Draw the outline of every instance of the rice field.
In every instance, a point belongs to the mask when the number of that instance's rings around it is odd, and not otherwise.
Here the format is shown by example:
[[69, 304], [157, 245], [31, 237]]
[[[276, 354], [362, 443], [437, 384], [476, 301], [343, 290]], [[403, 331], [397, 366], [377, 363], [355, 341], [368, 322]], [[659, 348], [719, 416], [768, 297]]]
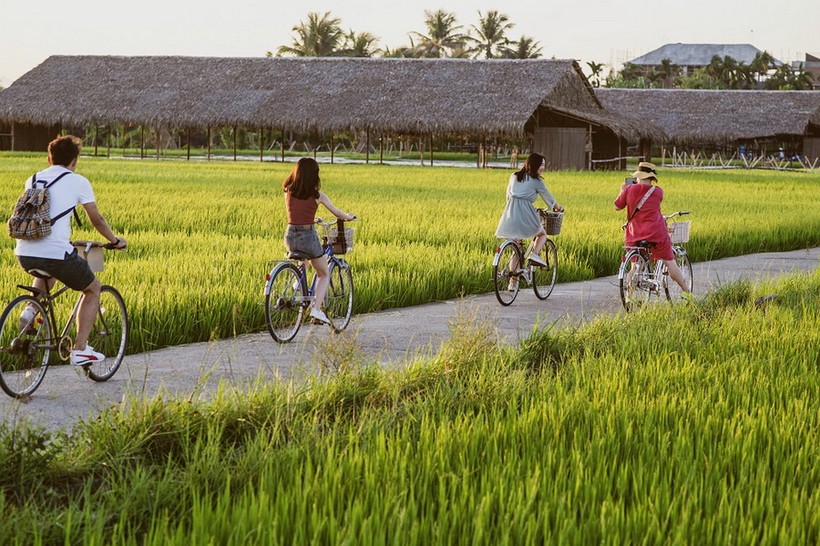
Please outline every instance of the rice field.
[[[383, 544], [539, 545], [543, 544], [746, 545], [816, 544], [820, 539], [820, 414], [817, 407], [820, 396], [820, 270], [753, 286], [748, 283], [726, 285], [696, 305], [679, 305], [673, 315], [660, 306], [627, 315], [600, 317], [583, 328], [537, 332], [517, 349], [499, 349], [492, 340], [492, 326], [467, 316], [437, 358], [398, 370], [356, 365], [328, 378], [316, 377], [304, 385], [268, 383], [250, 391], [220, 393], [208, 405], [159, 399], [131, 405], [128, 414], [110, 410], [69, 437], [52, 438], [39, 431], [17, 430], [0, 433], [0, 506], [0, 542], [5, 544], [222, 545]], [[761, 295], [778, 294], [764, 308], [754, 303]]]
[[[93, 182], [99, 207], [115, 230], [129, 239], [128, 253], [109, 252], [102, 281], [120, 288], [128, 306], [133, 331], [129, 353], [263, 330], [262, 288], [271, 260], [283, 258], [285, 217], [281, 183], [294, 164], [273, 162], [177, 161], [137, 160], [81, 157], [78, 170]], [[321, 165], [323, 188], [339, 207], [358, 214], [354, 252], [348, 256], [354, 271], [356, 314], [490, 291], [491, 260], [497, 242], [493, 232], [502, 209], [509, 171], [448, 167], [353, 165]], [[666, 211], [693, 209], [690, 254], [694, 262], [753, 252], [802, 248], [820, 244], [820, 174], [736, 170], [732, 171], [661, 171]], [[611, 207], [625, 173], [547, 172], [547, 186], [568, 211], [558, 240], [560, 263], [559, 282], [582, 280], [617, 272], [623, 216]], [[10, 211], [26, 177], [45, 166], [45, 154], [0, 154], [0, 199]], [[14, 285], [30, 280], [14, 261], [12, 239], [0, 238], [1, 301], [6, 301], [20, 291]], [[75, 238], [95, 238], [87, 219]]]

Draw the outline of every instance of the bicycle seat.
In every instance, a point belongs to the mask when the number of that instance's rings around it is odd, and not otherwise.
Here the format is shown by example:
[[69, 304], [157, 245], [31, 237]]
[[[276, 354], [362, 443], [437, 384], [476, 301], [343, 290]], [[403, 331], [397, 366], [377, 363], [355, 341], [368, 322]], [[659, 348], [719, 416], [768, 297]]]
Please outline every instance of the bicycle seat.
[[43, 270], [39, 269], [30, 269], [26, 272], [38, 278], [44, 279], [48, 279], [52, 277], [53, 276], [49, 273]]
[[306, 254], [298, 251], [297, 251], [292, 251], [287, 254], [288, 259], [299, 260], [307, 260], [311, 258]]
[[655, 242], [651, 242], [647, 240], [640, 240], [635, 243], [635, 246], [646, 248], [651, 248], [657, 245]]

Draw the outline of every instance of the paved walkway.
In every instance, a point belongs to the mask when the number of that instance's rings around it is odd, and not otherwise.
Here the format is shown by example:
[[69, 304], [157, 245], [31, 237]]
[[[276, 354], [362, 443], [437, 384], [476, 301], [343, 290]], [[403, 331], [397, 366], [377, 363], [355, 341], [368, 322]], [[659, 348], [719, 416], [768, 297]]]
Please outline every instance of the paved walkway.
[[[152, 397], [159, 393], [169, 396], [190, 398], [209, 394], [221, 382], [240, 387], [255, 379], [288, 378], [295, 373], [316, 371], [318, 361], [328, 361], [330, 349], [353, 347], [363, 351], [367, 358], [398, 366], [409, 360], [434, 354], [450, 333], [450, 325], [460, 317], [475, 317], [480, 321], [489, 320], [498, 327], [499, 343], [513, 343], [527, 337], [536, 323], [541, 325], [582, 323], [601, 313], [621, 313], [617, 277], [606, 277], [588, 281], [558, 284], [547, 301], [537, 300], [531, 290], [523, 290], [510, 307], [499, 306], [493, 293], [354, 317], [349, 328], [341, 337], [332, 335], [327, 327], [305, 324], [292, 344], [279, 345], [265, 332], [211, 342], [190, 344], [127, 356], [116, 376], [105, 383], [95, 383], [85, 378], [81, 371], [69, 366], [52, 366], [38, 389], [28, 402], [15, 401], [0, 392], [0, 410], [6, 422], [29, 421], [52, 429], [69, 427], [78, 420], [93, 418], [106, 408], [119, 405], [130, 397]], [[694, 264], [695, 293], [700, 294], [742, 278], [760, 279], [796, 270], [813, 271], [820, 265], [820, 248], [792, 252], [756, 254]]]

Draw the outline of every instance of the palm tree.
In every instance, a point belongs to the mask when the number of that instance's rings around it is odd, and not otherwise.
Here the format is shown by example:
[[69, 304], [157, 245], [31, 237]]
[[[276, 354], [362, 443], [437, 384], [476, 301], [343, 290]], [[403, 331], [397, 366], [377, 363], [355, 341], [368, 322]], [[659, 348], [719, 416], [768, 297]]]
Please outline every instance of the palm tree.
[[510, 40], [506, 37], [505, 33], [513, 28], [515, 25], [509, 22], [508, 16], [495, 10], [489, 10], [484, 17], [478, 10], [479, 20], [479, 26], [472, 25], [471, 28], [478, 37], [468, 36], [467, 40], [476, 45], [471, 50], [474, 58], [478, 58], [482, 56], [486, 59], [491, 59], [500, 55], [500, 50], [509, 44]]
[[603, 70], [604, 64], [591, 61], [586, 63], [589, 68], [590, 68], [591, 72], [589, 79], [590, 82], [593, 87], [600, 87], [602, 70]]
[[528, 59], [539, 58], [541, 55], [541, 48], [540, 43], [535, 41], [534, 38], [523, 36], [516, 42], [512, 42], [509, 47], [504, 47], [502, 51], [501, 57], [511, 59]]
[[761, 82], [764, 77], [768, 75], [769, 71], [775, 67], [773, 56], [766, 51], [756, 53], [756, 54], [750, 65], [751, 69], [757, 76], [757, 82]]
[[[345, 35], [341, 27], [341, 20], [331, 16], [331, 12], [326, 12], [321, 16], [315, 12], [309, 12], [306, 22], [301, 22], [292, 29], [296, 34], [293, 40], [292, 46], [280, 46], [277, 51], [277, 55], [291, 55], [307, 57], [323, 57], [337, 55], [340, 48], [344, 43]], [[268, 56], [272, 56], [269, 51]]]
[[657, 74], [663, 88], [674, 87], [679, 76], [680, 70], [678, 66], [672, 63], [670, 59], [662, 59], [660, 64], [657, 69]]
[[375, 46], [379, 38], [368, 32], [355, 33], [352, 29], [345, 37], [345, 41], [344, 48], [338, 52], [339, 55], [351, 57], [372, 57], [378, 50]]
[[413, 35], [420, 39], [417, 48], [420, 57], [437, 58], [450, 56], [453, 51], [463, 51], [468, 36], [460, 32], [462, 25], [456, 25], [456, 15], [441, 9], [434, 12], [425, 10], [425, 23], [427, 27], [427, 35], [417, 32], [410, 32], [411, 40]]

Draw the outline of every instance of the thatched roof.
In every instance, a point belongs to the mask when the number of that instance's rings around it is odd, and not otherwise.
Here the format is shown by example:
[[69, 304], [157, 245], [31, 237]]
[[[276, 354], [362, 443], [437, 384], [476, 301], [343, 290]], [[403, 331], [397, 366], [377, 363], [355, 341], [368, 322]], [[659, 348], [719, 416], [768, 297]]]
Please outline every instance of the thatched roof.
[[612, 129], [617, 135], [630, 137], [651, 132], [635, 121], [603, 110], [575, 60], [492, 60], [328, 58], [227, 58], [179, 57], [53, 56], [0, 92], [0, 121], [71, 125], [132, 123], [176, 128], [218, 126], [267, 127], [329, 131], [364, 129], [409, 133], [450, 132], [521, 135], [539, 106]]
[[595, 90], [597, 95], [606, 109], [659, 125], [669, 134], [669, 143], [684, 144], [701, 144], [706, 143], [725, 144], [743, 140], [782, 136], [803, 136], [815, 125], [814, 131], [820, 130], [820, 91], [741, 91], [719, 90], [651, 89], [620, 89], [608, 88]]

